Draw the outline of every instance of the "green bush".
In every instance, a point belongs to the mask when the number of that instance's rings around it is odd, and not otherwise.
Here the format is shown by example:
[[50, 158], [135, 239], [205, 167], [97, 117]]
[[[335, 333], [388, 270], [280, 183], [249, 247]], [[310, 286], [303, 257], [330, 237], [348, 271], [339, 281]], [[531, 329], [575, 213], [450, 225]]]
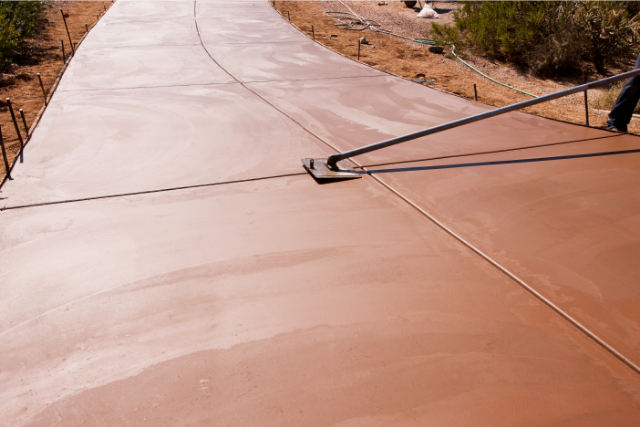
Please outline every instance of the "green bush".
[[12, 63], [16, 50], [20, 48], [26, 39], [34, 37], [48, 7], [44, 1], [0, 1], [0, 68], [3, 68]]
[[433, 25], [429, 36], [463, 47], [468, 44], [476, 53], [484, 54], [490, 59], [499, 59], [518, 64], [535, 74], [556, 74], [578, 67], [580, 60], [584, 59], [593, 63], [597, 71], [603, 74], [606, 66], [616, 60], [635, 55], [638, 44], [638, 14], [640, 7], [636, 2], [606, 2], [573, 0], [575, 1], [506, 1], [464, 2], [459, 10], [454, 13], [455, 25]]

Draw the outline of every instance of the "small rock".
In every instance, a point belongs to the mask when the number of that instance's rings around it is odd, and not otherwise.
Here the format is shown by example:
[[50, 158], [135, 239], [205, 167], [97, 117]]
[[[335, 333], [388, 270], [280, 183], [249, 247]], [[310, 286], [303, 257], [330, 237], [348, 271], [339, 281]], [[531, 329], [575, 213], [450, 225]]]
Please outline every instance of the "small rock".
[[365, 45], [369, 45], [370, 43], [365, 37], [361, 37], [359, 40], [360, 44]]
[[444, 47], [442, 46], [430, 46], [428, 49], [430, 52], [438, 54], [442, 54], [444, 51]]
[[7, 73], [12, 74], [16, 74], [18, 70], [21, 67], [17, 64], [13, 63], [14, 64], [10, 64], [6, 69]]
[[16, 77], [14, 75], [8, 74], [0, 74], [0, 87], [11, 86], [9, 85], [14, 85], [16, 81]]

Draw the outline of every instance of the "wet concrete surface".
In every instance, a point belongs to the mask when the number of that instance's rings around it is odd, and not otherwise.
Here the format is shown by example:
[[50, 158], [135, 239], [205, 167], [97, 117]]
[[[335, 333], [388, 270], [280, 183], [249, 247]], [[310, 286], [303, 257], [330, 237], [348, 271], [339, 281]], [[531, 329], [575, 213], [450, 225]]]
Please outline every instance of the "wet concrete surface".
[[370, 169], [379, 177], [443, 222], [533, 286], [636, 363], [640, 365], [640, 312], [636, 309], [640, 303], [640, 290], [637, 285], [640, 274], [640, 265], [635, 261], [640, 253], [640, 198], [634, 189], [640, 186], [640, 146], [636, 137], [618, 136], [606, 139], [552, 147], [404, 164]]
[[[77, 55], [66, 70], [66, 76], [57, 90], [63, 91], [129, 89], [179, 85], [184, 86], [229, 83], [235, 83], [235, 80], [213, 62], [199, 44], [189, 46], [150, 46], [128, 47], [106, 47], [91, 55]], [[172, 60], [167, 61], [168, 54]]]
[[[303, 171], [299, 160], [355, 147], [491, 108], [389, 76], [332, 53], [295, 33], [268, 3], [199, 2], [195, 7], [203, 48], [193, 16], [194, 2], [117, 2], [82, 44], [10, 181], [1, 190], [0, 253], [0, 425], [357, 425], [636, 426], [640, 418], [640, 375], [562, 316], [565, 312], [634, 363], [638, 364], [637, 266], [640, 244], [638, 181], [639, 140], [517, 113], [357, 158], [373, 173], [355, 181], [319, 184]], [[556, 311], [468, 247], [482, 250], [559, 307]], [[378, 181], [388, 185], [464, 238], [465, 245]], [[238, 33], [253, 22], [262, 41], [248, 44]]]
[[[337, 79], [285, 82], [254, 83], [247, 85], [324, 140], [332, 143], [344, 150], [352, 149], [406, 134], [494, 109], [494, 107], [468, 101], [437, 90], [423, 88], [412, 82], [389, 76], [379, 78], [357, 79]], [[363, 155], [357, 158], [362, 164], [367, 165], [526, 147], [610, 136], [609, 132], [547, 120], [519, 112], [515, 112], [489, 119], [485, 122], [472, 124]]]
[[222, 421], [228, 425], [265, 424], [405, 423], [419, 425], [437, 421], [462, 426], [465, 418], [500, 425], [572, 422], [596, 425], [611, 414], [625, 426], [640, 415], [636, 403], [640, 385], [635, 374], [537, 300], [405, 204], [389, 196], [387, 191], [369, 178], [322, 187], [305, 175], [257, 182], [66, 204], [2, 212], [3, 261], [22, 260], [22, 270], [8, 276], [3, 293], [11, 303], [0, 321], [5, 373], [1, 411], [32, 422], [25, 425], [138, 424], [144, 420], [176, 425]]
[[19, 168], [13, 174], [15, 180], [5, 187], [0, 195], [0, 206], [16, 206], [139, 192], [303, 172], [300, 167], [300, 158], [311, 155], [322, 157], [332, 153], [324, 144], [271, 107], [257, 96], [236, 84], [67, 92], [52, 101], [25, 155], [28, 166], [36, 163], [39, 167]]

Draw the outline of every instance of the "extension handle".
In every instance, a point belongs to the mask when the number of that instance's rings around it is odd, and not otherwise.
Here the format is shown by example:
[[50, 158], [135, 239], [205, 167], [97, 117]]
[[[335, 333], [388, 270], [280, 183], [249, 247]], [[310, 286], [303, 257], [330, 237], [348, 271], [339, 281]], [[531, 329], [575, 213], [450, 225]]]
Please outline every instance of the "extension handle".
[[636, 69], [631, 71], [578, 86], [553, 93], [533, 99], [514, 104], [458, 120], [433, 127], [409, 134], [341, 153], [331, 155], [327, 158], [326, 163], [327, 167], [333, 170], [337, 169], [337, 162], [352, 157], [381, 149], [387, 147], [464, 125], [486, 119], [548, 101], [609, 84], [615, 82], [640, 75], [640, 69]]

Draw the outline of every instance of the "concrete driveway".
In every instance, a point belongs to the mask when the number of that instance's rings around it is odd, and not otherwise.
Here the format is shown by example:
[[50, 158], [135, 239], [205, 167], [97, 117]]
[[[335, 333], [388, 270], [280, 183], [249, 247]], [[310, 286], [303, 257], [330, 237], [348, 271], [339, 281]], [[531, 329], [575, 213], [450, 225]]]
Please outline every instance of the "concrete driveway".
[[10, 180], [0, 193], [0, 426], [80, 425], [361, 426], [553, 426], [637, 426], [640, 421], [640, 329], [640, 139], [515, 113], [354, 158], [354, 166], [368, 172], [359, 180], [319, 184], [303, 170], [300, 158], [325, 156], [494, 108], [400, 79], [333, 53], [292, 28], [267, 2], [117, 1], [80, 46]]

